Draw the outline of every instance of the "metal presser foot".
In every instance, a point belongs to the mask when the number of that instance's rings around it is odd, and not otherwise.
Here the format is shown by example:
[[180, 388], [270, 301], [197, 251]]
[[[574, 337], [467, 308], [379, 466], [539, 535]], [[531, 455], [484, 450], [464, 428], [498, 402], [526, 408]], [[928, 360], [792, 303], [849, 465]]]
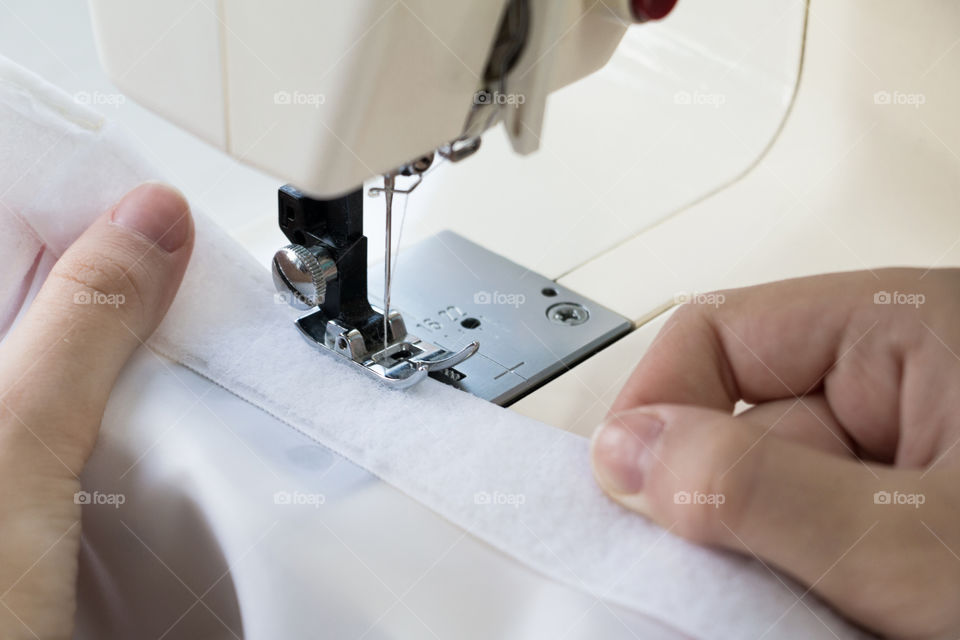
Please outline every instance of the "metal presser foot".
[[367, 240], [362, 231], [363, 190], [330, 200], [312, 199], [287, 184], [279, 190], [279, 226], [291, 244], [280, 249], [274, 256], [272, 267], [275, 284], [288, 303], [298, 309], [313, 310], [296, 321], [297, 326], [311, 345], [345, 360], [393, 388], [405, 388], [417, 383], [431, 374], [456, 366], [477, 352], [480, 343], [474, 342], [454, 353], [408, 333], [399, 311], [389, 311], [385, 320], [382, 311], [371, 306], [367, 294]]

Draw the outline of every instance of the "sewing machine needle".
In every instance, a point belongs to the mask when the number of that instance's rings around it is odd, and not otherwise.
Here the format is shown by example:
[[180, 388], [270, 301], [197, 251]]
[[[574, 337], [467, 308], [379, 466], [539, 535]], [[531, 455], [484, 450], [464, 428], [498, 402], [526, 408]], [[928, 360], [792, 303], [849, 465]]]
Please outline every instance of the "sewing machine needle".
[[383, 328], [384, 350], [389, 345], [389, 318], [390, 308], [391, 272], [392, 260], [391, 256], [392, 248], [392, 205], [395, 179], [394, 175], [384, 175], [384, 192], [386, 204], [385, 223], [385, 251], [384, 274], [384, 291]]

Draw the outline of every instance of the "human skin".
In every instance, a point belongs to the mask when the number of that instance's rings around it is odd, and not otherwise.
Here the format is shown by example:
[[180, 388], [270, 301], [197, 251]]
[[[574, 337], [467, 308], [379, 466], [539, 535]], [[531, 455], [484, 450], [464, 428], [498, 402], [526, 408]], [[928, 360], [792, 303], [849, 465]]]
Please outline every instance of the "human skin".
[[[194, 229], [187, 202], [176, 190], [151, 182], [133, 190], [106, 212], [62, 255], [23, 318], [0, 345], [0, 638], [70, 638], [73, 626], [82, 506], [75, 497], [80, 489], [79, 475], [96, 441], [106, 402], [119, 372], [131, 354], [151, 334], [165, 314], [181, 282], [193, 247]], [[109, 297], [114, 304], [95, 304], [96, 296]]]
[[[960, 321], [960, 270], [886, 269], [826, 275], [778, 282], [698, 297], [709, 304], [682, 305], [670, 318], [629, 379], [592, 441], [592, 462], [599, 485], [618, 503], [693, 541], [751, 555], [788, 574], [857, 623], [886, 636], [904, 638], [956, 638], [960, 632], [960, 518]], [[735, 415], [738, 400], [753, 406]]]
[[[851, 619], [887, 636], [911, 638], [957, 637], [960, 615], [954, 605], [960, 592], [960, 486], [956, 483], [960, 436], [960, 301], [960, 271], [894, 269], [813, 277], [724, 292], [722, 304], [682, 306], [668, 322], [631, 377], [593, 441], [592, 458], [599, 483], [617, 502], [692, 540], [753, 555], [795, 577]], [[193, 246], [193, 226], [186, 200], [170, 187], [150, 183], [133, 190], [92, 225], [61, 258], [28, 311], [0, 348], [0, 638], [69, 638], [72, 633], [80, 532], [79, 475], [92, 450], [111, 388], [126, 360], [157, 327], [177, 291]], [[121, 305], [76, 304], [84, 294], [122, 296]], [[914, 297], [878, 305], [875, 295], [883, 290]], [[738, 399], [755, 406], [734, 417]], [[709, 497], [703, 502], [677, 500], [682, 494]]]

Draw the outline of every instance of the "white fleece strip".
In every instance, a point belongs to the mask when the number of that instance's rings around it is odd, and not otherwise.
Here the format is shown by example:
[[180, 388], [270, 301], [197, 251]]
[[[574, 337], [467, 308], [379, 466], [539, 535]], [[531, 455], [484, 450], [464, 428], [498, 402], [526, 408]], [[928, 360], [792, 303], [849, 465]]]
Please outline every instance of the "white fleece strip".
[[[858, 633], [810, 596], [797, 603], [804, 590], [787, 578], [776, 576], [756, 561], [693, 546], [613, 504], [596, 487], [588, 462], [588, 443], [584, 438], [534, 421], [431, 380], [407, 391], [393, 391], [308, 346], [292, 323], [296, 313], [276, 301], [268, 273], [212, 223], [201, 221], [194, 259], [177, 300], [151, 343], [158, 351], [196, 371], [370, 471], [477, 536], [550, 577], [663, 621], [695, 637], [745, 637], [858, 637]], [[520, 505], [484, 503], [485, 496]]]
[[[589, 466], [587, 441], [430, 380], [411, 390], [394, 393], [307, 345], [294, 328], [292, 310], [275, 303], [268, 273], [212, 223], [198, 215], [198, 237], [191, 265], [174, 305], [152, 341], [153, 347], [355, 462], [488, 543], [547, 576], [662, 621], [694, 637], [756, 638], [760, 637], [855, 638], [861, 635], [811, 596], [797, 602], [804, 589], [754, 561], [693, 546], [611, 503], [596, 487]], [[0, 186], [6, 189], [0, 200], [31, 226], [23, 238], [40, 239], [57, 256], [97, 215], [140, 180], [159, 177], [110, 124], [90, 128], [90, 117], [41, 80], [0, 60]]]

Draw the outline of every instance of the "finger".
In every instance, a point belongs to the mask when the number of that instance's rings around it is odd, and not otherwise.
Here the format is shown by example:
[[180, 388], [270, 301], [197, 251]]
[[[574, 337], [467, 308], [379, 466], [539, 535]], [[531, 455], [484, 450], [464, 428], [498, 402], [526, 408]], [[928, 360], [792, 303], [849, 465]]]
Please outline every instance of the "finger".
[[729, 410], [741, 398], [753, 403], [802, 395], [826, 372], [842, 349], [851, 313], [868, 294], [881, 286], [868, 272], [854, 272], [802, 278], [719, 292], [716, 305], [686, 304], [677, 309], [631, 378], [613, 407], [613, 412], [656, 402], [691, 404]]
[[180, 285], [193, 245], [193, 225], [186, 200], [173, 188], [149, 182], [131, 191], [99, 219], [63, 254], [17, 328], [5, 339], [0, 352], [0, 397], [6, 410], [34, 415], [30, 430], [49, 429], [43, 438], [46, 447], [57, 441], [69, 443], [82, 464], [94, 441], [106, 399], [122, 366], [133, 352], [158, 326]]
[[[919, 473], [893, 470], [831, 455], [770, 435], [763, 437], [763, 427], [719, 411], [675, 405], [658, 405], [616, 415], [595, 434], [592, 447], [592, 460], [599, 485], [617, 502], [698, 543], [720, 546], [753, 555], [789, 573], [855, 617], [863, 617], [855, 595], [882, 560], [899, 551], [886, 535], [867, 536], [879, 520], [892, 516], [875, 503], [874, 493], [894, 488], [921, 493]], [[916, 543], [920, 549], [930, 550], [930, 537], [917, 522], [909, 529], [898, 529], [899, 544]], [[907, 575], [917, 567], [884, 560], [885, 566]], [[916, 511], [905, 510], [914, 518]]]
[[838, 422], [825, 397], [821, 394], [811, 394], [800, 399], [789, 399], [770, 401], [751, 407], [739, 415], [750, 422], [763, 427], [766, 434], [805, 445], [826, 453], [849, 457], [856, 457], [858, 453], [856, 445]]
[[[686, 304], [675, 312], [627, 382], [613, 406], [611, 414], [652, 403], [679, 403], [731, 411], [738, 400], [758, 403], [821, 392], [831, 401], [837, 419], [845, 428], [860, 427], [854, 437], [858, 444], [884, 458], [896, 447], [899, 409], [899, 390], [906, 331], [924, 331], [913, 307], [872, 304], [879, 289], [904, 290], [930, 285], [931, 278], [918, 283], [918, 270], [888, 269], [875, 272], [840, 273], [778, 282], [715, 294], [718, 305]], [[882, 330], [872, 331], [883, 320]]]

